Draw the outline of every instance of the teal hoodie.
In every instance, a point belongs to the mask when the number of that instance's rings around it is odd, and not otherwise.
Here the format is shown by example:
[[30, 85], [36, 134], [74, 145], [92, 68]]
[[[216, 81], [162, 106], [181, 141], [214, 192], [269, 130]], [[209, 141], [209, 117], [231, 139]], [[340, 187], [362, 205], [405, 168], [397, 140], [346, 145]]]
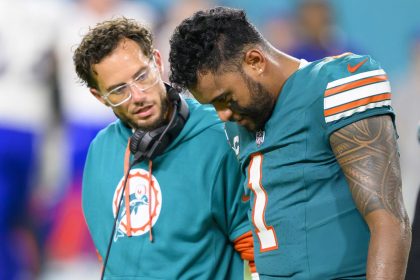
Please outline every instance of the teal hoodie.
[[[152, 161], [151, 180], [149, 162], [142, 162], [131, 169], [129, 179], [129, 196], [124, 197], [118, 217], [109, 257], [105, 272], [105, 279], [243, 279], [243, 262], [233, 247], [233, 241], [250, 230], [247, 220], [248, 203], [241, 202], [243, 178], [234, 154], [228, 144], [221, 124], [213, 107], [200, 105], [196, 101], [187, 99], [190, 115], [182, 131], [163, 153]], [[128, 140], [133, 131], [118, 120], [100, 132], [91, 144], [86, 161], [83, 181], [82, 204], [86, 221], [95, 245], [100, 255], [104, 259], [112, 229], [117, 206], [123, 185], [124, 178], [124, 158]], [[130, 211], [126, 211], [125, 202], [130, 197]], [[127, 230], [131, 223], [131, 236]]]

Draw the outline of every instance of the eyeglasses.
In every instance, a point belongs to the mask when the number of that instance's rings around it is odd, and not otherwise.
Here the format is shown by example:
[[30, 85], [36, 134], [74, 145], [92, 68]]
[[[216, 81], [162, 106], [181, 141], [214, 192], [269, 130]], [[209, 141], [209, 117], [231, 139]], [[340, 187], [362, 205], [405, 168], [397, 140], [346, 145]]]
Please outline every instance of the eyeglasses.
[[123, 85], [117, 87], [111, 90], [104, 94], [103, 93], [103, 98], [108, 101], [109, 104], [113, 107], [119, 106], [129, 100], [132, 96], [132, 87], [134, 87], [139, 91], [144, 92], [156, 85], [159, 82], [160, 78], [159, 72], [157, 68], [153, 59], [152, 63], [149, 62], [146, 70], [142, 72], [130, 82]]

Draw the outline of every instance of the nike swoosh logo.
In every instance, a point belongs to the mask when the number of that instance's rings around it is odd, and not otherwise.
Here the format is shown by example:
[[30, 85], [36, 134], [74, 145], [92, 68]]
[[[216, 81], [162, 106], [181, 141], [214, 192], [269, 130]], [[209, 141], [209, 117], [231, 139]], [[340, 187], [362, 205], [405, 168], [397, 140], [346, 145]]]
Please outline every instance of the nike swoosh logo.
[[366, 59], [360, 62], [353, 66], [352, 67], [349, 63], [347, 66], [348, 71], [351, 73], [353, 73], [357, 71], [368, 59], [367, 57]]
[[242, 202], [246, 202], [250, 200], [250, 196], [244, 195], [243, 194], [241, 198]]

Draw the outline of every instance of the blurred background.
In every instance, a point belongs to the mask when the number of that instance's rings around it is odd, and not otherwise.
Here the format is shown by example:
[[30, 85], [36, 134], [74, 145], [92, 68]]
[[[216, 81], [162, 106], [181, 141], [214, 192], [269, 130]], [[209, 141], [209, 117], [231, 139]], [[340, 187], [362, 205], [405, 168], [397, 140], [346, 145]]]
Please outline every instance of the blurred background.
[[123, 15], [147, 23], [154, 31], [156, 48], [160, 49], [164, 59], [167, 63], [170, 36], [175, 26], [183, 19], [199, 9], [222, 5], [245, 9], [250, 19], [270, 42], [281, 50], [299, 58], [304, 58], [311, 61], [349, 51], [355, 53], [372, 55], [387, 72], [392, 85], [393, 107], [396, 112], [403, 179], [403, 194], [409, 216], [413, 221], [420, 180], [420, 146], [417, 139], [417, 132], [420, 116], [420, 0], [385, 1], [381, 0], [326, 1], [266, 0], [262, 1], [242, 0], [72, 0], [0, 0], [0, 279], [99, 279], [101, 269], [81, 211], [81, 179], [85, 156], [90, 142], [99, 130], [115, 119], [112, 111], [101, 104], [78, 82], [73, 69], [72, 58], [73, 50], [90, 26], [101, 20]]

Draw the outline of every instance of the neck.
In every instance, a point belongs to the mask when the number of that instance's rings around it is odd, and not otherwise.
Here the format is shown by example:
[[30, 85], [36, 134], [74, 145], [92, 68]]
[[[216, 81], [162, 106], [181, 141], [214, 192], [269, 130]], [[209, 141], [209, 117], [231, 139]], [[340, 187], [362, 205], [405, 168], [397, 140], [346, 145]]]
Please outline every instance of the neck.
[[269, 57], [268, 78], [271, 83], [270, 87], [270, 91], [277, 99], [285, 83], [290, 76], [298, 70], [300, 62], [300, 60], [278, 50], [274, 49], [271, 53]]

